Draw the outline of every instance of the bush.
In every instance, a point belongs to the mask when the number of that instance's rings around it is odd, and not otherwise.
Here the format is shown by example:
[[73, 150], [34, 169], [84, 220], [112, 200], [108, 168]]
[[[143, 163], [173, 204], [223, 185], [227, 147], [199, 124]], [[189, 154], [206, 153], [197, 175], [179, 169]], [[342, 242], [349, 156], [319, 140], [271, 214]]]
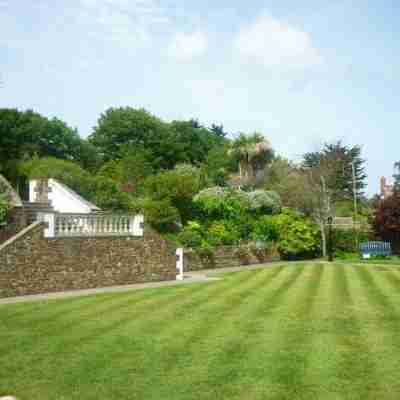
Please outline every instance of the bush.
[[279, 233], [278, 232], [277, 225], [274, 220], [271, 216], [262, 216], [254, 223], [253, 230], [253, 240], [266, 242], [273, 241], [277, 241]]
[[197, 248], [201, 246], [202, 242], [202, 236], [200, 232], [193, 229], [189, 226], [187, 226], [179, 233], [178, 238], [179, 242], [186, 247], [193, 248]]
[[93, 189], [91, 186], [91, 182], [92, 176], [79, 165], [71, 161], [64, 160], [51, 157], [39, 158], [36, 157], [21, 164], [19, 168], [21, 173], [29, 179], [48, 179], [53, 178], [58, 180], [71, 188], [82, 196], [87, 199], [93, 199]]
[[146, 199], [142, 204], [142, 205], [146, 219], [155, 229], [161, 232], [164, 232], [176, 230], [180, 223], [180, 218], [178, 210], [172, 205], [170, 201], [166, 199], [162, 200], [158, 200]]
[[318, 227], [308, 219], [296, 211], [289, 209], [284, 209], [281, 215], [273, 217], [278, 233], [278, 245], [279, 251], [283, 257], [290, 258], [294, 256], [297, 258], [311, 258], [317, 256], [320, 252], [320, 237]]
[[243, 192], [231, 189], [226, 189], [219, 187], [214, 187], [203, 190], [194, 197], [194, 201], [199, 211], [200, 217], [209, 221], [222, 220], [236, 220], [244, 216], [249, 209], [249, 204], [247, 196], [245, 192]]
[[175, 170], [162, 172], [154, 176], [147, 178], [145, 182], [145, 194], [154, 201], [167, 203], [170, 211], [174, 208], [178, 212], [181, 222], [184, 224], [193, 217], [194, 210], [193, 197], [199, 190], [199, 176], [191, 174], [186, 166], [182, 166]]
[[247, 193], [250, 205], [250, 209], [260, 214], [278, 214], [281, 210], [281, 200], [279, 195], [275, 192], [271, 191], [259, 190], [255, 190], [255, 191]]
[[5, 223], [10, 206], [9, 202], [4, 194], [0, 194], [0, 226]]
[[356, 238], [357, 233], [358, 235], [358, 242], [361, 243], [370, 240], [370, 235], [368, 232], [360, 231], [356, 232], [353, 230], [335, 229], [334, 234], [334, 245], [336, 257], [338, 253], [357, 253], [360, 251], [357, 247]]
[[228, 222], [214, 222], [209, 228], [207, 232], [207, 241], [211, 244], [215, 246], [222, 245], [231, 245], [235, 243], [239, 240], [239, 236], [237, 231], [234, 225]]

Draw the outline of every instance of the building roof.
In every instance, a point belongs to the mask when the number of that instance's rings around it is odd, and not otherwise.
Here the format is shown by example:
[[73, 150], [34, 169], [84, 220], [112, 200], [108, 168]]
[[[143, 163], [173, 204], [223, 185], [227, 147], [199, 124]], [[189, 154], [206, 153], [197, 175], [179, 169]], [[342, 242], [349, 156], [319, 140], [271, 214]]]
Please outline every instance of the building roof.
[[52, 179], [52, 181], [53, 181], [66, 191], [76, 198], [88, 207], [93, 211], [101, 211], [101, 209], [99, 207], [85, 199], [73, 190], [66, 185], [55, 179]]
[[0, 174], [0, 193], [5, 192], [7, 195], [12, 206], [17, 207], [22, 207], [23, 205], [22, 201], [20, 197], [17, 192], [16, 192], [8, 181], [4, 176]]

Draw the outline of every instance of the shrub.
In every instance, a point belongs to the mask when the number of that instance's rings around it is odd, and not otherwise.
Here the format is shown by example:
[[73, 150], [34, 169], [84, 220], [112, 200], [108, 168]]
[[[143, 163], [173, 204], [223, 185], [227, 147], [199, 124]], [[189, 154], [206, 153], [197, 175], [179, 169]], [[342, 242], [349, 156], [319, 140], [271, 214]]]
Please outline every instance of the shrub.
[[0, 194], [0, 226], [5, 223], [10, 206], [9, 202], [4, 194]]
[[262, 216], [254, 222], [253, 231], [253, 239], [266, 242], [271, 241], [278, 241], [278, 232], [277, 225], [274, 220], [271, 216]]
[[353, 230], [335, 229], [334, 234], [334, 245], [336, 257], [338, 253], [358, 253], [359, 249], [357, 248], [356, 235], [358, 235], [358, 242], [361, 243], [370, 240], [370, 235], [368, 232], [360, 231], [356, 232]]
[[145, 182], [145, 192], [149, 198], [159, 202], [169, 203], [169, 210], [172, 206], [179, 213], [180, 219], [183, 224], [191, 218], [193, 217], [194, 210], [193, 201], [192, 203], [193, 197], [199, 190], [199, 176], [188, 173], [187, 167], [182, 167], [175, 170], [162, 172], [154, 176], [147, 178]]
[[208, 220], [236, 220], [246, 214], [246, 212], [249, 208], [249, 204], [247, 196], [245, 192], [243, 192], [231, 189], [225, 189], [218, 187], [214, 187], [203, 190], [194, 197], [194, 201], [199, 211], [201, 217]]
[[229, 245], [233, 244], [239, 240], [238, 233], [235, 229], [234, 225], [232, 224], [221, 222], [214, 222], [209, 228], [207, 232], [207, 238], [208, 242], [215, 246], [222, 245]]
[[120, 190], [119, 185], [112, 179], [101, 176], [95, 176], [91, 181], [91, 200], [95, 202], [100, 208], [107, 210], [122, 211], [126, 211], [132, 209], [132, 201], [130, 196], [126, 193]]
[[278, 214], [281, 210], [281, 200], [279, 195], [275, 192], [271, 191], [259, 190], [255, 190], [255, 191], [247, 193], [251, 210], [263, 214]]
[[284, 209], [281, 215], [273, 217], [278, 231], [278, 245], [279, 251], [283, 257], [289, 258], [293, 256], [301, 258], [309, 258], [317, 256], [320, 252], [320, 239], [318, 227], [309, 220], [299, 213], [290, 209]]
[[29, 179], [46, 179], [53, 178], [58, 180], [70, 187], [85, 198], [89, 199], [93, 199], [93, 188], [91, 188], [91, 175], [79, 165], [71, 161], [64, 160], [51, 157], [39, 158], [36, 157], [28, 161], [22, 163], [19, 168], [21, 173]]
[[191, 228], [190, 226], [186, 226], [178, 235], [178, 239], [185, 247], [196, 248], [200, 247], [202, 243], [202, 236], [200, 232], [196, 230]]
[[163, 232], [171, 231], [176, 230], [180, 222], [180, 218], [178, 210], [172, 205], [170, 201], [166, 199], [162, 200], [158, 200], [146, 199], [142, 204], [146, 219], [156, 230]]

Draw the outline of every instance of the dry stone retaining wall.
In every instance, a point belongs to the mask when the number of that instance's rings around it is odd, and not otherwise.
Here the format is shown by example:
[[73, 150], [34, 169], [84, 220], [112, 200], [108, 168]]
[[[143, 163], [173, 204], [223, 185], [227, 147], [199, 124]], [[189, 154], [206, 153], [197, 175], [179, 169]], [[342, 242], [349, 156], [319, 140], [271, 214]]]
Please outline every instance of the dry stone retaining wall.
[[176, 276], [176, 259], [174, 254], [161, 236], [148, 228], [144, 229], [144, 236], [139, 238], [127, 236], [115, 237], [61, 238], [48, 239], [44, 238], [44, 224], [37, 222], [22, 231], [14, 238], [0, 246], [0, 297], [7, 297], [61, 291], [75, 289], [83, 289], [154, 281], [173, 280]]
[[279, 256], [278, 253], [270, 255], [260, 254], [257, 256], [253, 254], [248, 254], [246, 257], [240, 256], [239, 247], [235, 246], [221, 246], [216, 249], [211, 256], [201, 256], [192, 249], [184, 249], [184, 271], [195, 271], [205, 269], [233, 267], [238, 267], [242, 265], [260, 264], [273, 261], [279, 260]]

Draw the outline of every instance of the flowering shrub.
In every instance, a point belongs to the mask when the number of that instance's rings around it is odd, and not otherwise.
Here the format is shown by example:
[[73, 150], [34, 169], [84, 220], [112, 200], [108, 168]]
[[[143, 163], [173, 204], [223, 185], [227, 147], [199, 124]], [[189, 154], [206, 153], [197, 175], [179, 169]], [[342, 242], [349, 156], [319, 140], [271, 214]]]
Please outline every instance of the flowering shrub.
[[250, 209], [257, 212], [267, 214], [278, 214], [281, 210], [281, 200], [279, 195], [275, 192], [271, 191], [259, 190], [255, 190], [255, 191], [247, 193], [248, 199], [249, 199]]

